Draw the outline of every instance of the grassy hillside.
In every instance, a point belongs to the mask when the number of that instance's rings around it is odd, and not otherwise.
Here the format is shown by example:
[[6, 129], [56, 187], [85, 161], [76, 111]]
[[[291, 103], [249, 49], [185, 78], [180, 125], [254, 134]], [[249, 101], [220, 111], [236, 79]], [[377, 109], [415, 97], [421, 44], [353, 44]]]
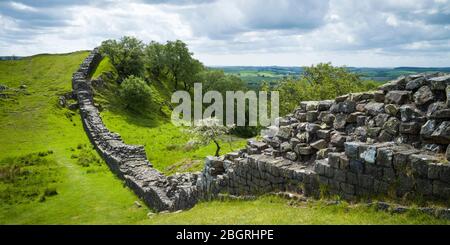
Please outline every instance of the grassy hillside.
[[[116, 179], [103, 162], [95, 163], [99, 158], [95, 151], [92, 151], [87, 137], [82, 127], [79, 114], [58, 107], [57, 102], [58, 95], [71, 90], [71, 76], [88, 53], [83, 51], [65, 55], [39, 55], [17, 61], [0, 61], [0, 84], [8, 86], [9, 99], [0, 99], [0, 176], [0, 190], [2, 199], [0, 203], [0, 223], [23, 224], [48, 223], [52, 224], [67, 223], [132, 223], [142, 219], [148, 212], [143, 208], [137, 208], [133, 203], [139, 199]], [[26, 85], [27, 89], [17, 89], [21, 85]], [[85, 161], [91, 161], [90, 166], [86, 166]]]
[[[179, 213], [151, 215], [148, 219], [148, 208], [134, 204], [139, 199], [114, 176], [92, 148], [83, 130], [78, 112], [72, 112], [57, 105], [58, 95], [71, 90], [70, 80], [72, 74], [88, 53], [84, 51], [61, 55], [40, 55], [16, 61], [0, 61], [0, 83], [10, 88], [0, 93], [7, 94], [7, 98], [0, 98], [0, 223], [5, 224], [168, 224], [176, 223], [201, 224], [207, 223], [258, 224], [350, 223], [367, 224], [390, 223], [402, 223], [444, 224], [449, 222], [410, 212], [403, 214], [391, 214], [360, 207], [353, 207], [348, 205], [328, 206], [320, 202], [310, 205], [294, 204], [286, 200], [269, 196], [263, 197], [253, 201], [217, 201], [201, 203], [190, 210]], [[164, 110], [153, 110], [153, 114], [135, 115], [125, 112], [107, 93], [112, 90], [106, 89], [95, 98], [105, 107], [102, 114], [108, 127], [121, 133], [126, 142], [146, 144], [146, 149], [150, 158], [158, 168], [168, 172], [195, 169], [201, 165], [173, 165], [173, 163], [196, 160], [211, 152], [210, 146], [190, 151], [183, 147], [186, 140], [181, 132], [164, 120]], [[169, 93], [160, 85], [152, 85], [154, 90], [160, 91], [154, 102], [157, 106]], [[95, 77], [112, 68], [104, 61], [94, 75]], [[233, 147], [238, 147], [238, 140]], [[169, 141], [174, 146], [166, 145]]]
[[[191, 138], [180, 128], [173, 125], [170, 121], [170, 108], [168, 106], [173, 89], [164, 83], [159, 83], [155, 82], [150, 84], [150, 88], [152, 92], [152, 101], [148, 108], [143, 109], [141, 113], [137, 113], [131, 112], [124, 107], [116, 92], [119, 85], [112, 79], [108, 79], [107, 73], [112, 74], [108, 77], [115, 77], [116, 72], [106, 57], [99, 65], [97, 69], [94, 73], [93, 78], [101, 77], [106, 81], [104, 88], [98, 88], [95, 98], [96, 102], [102, 105], [104, 109], [101, 113], [102, 118], [107, 127], [114, 132], [118, 132], [127, 143], [144, 145], [147, 153], [148, 158], [156, 168], [168, 174], [176, 172], [191, 171], [201, 170], [204, 158], [215, 153], [215, 146], [212, 142], [210, 145], [193, 147], [189, 142]], [[222, 140], [222, 145], [221, 154], [240, 149], [246, 144], [246, 140], [231, 136], [225, 136]]]

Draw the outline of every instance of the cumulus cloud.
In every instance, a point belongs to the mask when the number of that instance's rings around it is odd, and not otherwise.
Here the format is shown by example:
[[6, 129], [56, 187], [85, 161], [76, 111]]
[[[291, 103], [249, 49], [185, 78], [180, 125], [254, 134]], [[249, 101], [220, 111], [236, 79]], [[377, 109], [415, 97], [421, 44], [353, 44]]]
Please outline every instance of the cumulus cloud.
[[145, 41], [155, 40], [162, 42], [169, 40], [180, 39], [187, 42], [198, 58], [208, 65], [302, 65], [330, 61], [339, 64], [366, 66], [392, 66], [401, 65], [450, 66], [450, 2], [446, 0], [369, 0], [365, 1], [355, 0], [342, 1], [334, 0], [316, 1], [276, 0], [135, 0], [131, 1], [105, 0], [92, 1], [84, 0], [8, 0], [0, 2], [0, 55], [27, 55], [44, 52], [64, 52], [82, 49], [90, 49], [106, 39], [119, 37], [125, 35], [134, 35]]

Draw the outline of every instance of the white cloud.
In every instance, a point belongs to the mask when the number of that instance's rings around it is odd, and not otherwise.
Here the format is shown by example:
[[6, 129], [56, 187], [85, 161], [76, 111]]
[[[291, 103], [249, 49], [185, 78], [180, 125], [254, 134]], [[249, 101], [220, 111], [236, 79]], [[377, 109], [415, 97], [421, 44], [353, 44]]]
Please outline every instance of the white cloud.
[[37, 11], [36, 8], [29, 6], [25, 4], [18, 2], [14, 2], [14, 1], [9, 3], [12, 8], [16, 10], [28, 12], [35, 12]]
[[17, 0], [0, 3], [0, 55], [27, 55], [45, 52], [65, 52], [96, 47], [102, 41], [109, 38], [118, 38], [124, 35], [133, 35], [147, 42], [153, 40], [164, 42], [168, 40], [180, 39], [186, 42], [196, 55], [207, 65], [233, 64], [260, 65], [300, 65], [330, 61], [339, 64], [366, 66], [419, 65], [450, 65], [450, 6], [447, 0], [393, 0], [369, 1], [351, 0], [345, 1], [331, 0], [327, 1], [261, 0], [176, 0], [172, 1], [150, 0], [119, 1], [115, 0], [84, 1], [66, 0], [59, 1], [43, 0], [38, 2], [30, 0]]

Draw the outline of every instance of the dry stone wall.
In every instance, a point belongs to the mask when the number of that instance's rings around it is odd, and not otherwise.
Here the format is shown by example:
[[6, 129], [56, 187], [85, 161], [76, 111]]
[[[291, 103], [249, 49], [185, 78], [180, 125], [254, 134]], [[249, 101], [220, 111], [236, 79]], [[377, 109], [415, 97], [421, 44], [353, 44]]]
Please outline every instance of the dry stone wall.
[[195, 173], [178, 174], [167, 177], [152, 167], [151, 163], [147, 160], [145, 151], [143, 146], [126, 145], [119, 135], [108, 130], [103, 123], [98, 110], [94, 105], [93, 98], [93, 91], [91, 87], [89, 76], [101, 59], [98, 49], [94, 49], [81, 65], [79, 69], [73, 74], [72, 85], [74, 95], [77, 99], [84, 128], [90, 140], [99, 153], [104, 159], [112, 171], [118, 176], [149, 206], [157, 211], [168, 210], [173, 211], [192, 207], [197, 202], [196, 183], [197, 177]]
[[221, 192], [236, 194], [260, 193], [270, 191], [293, 191], [310, 195], [317, 195], [321, 192], [337, 194], [349, 200], [359, 196], [370, 196], [376, 194], [400, 196], [417, 196], [432, 199], [450, 200], [450, 146], [450, 75], [436, 73], [413, 75], [399, 78], [380, 87], [378, 91], [343, 95], [333, 100], [301, 102], [299, 107], [291, 114], [279, 120], [279, 128], [273, 127], [265, 130], [263, 141], [250, 141], [246, 149], [236, 153], [228, 154], [222, 158], [208, 158], [204, 171], [200, 174], [197, 184], [202, 197], [213, 197]]
[[188, 173], [165, 176], [154, 168], [147, 159], [144, 147], [125, 144], [119, 135], [111, 132], [106, 128], [94, 103], [89, 75], [102, 58], [95, 48], [73, 75], [73, 94], [77, 99], [85, 131], [93, 144], [113, 172], [123, 180], [149, 206], [157, 211], [167, 210], [172, 211], [193, 207], [198, 200], [216, 198], [222, 193], [237, 195], [259, 194], [277, 191], [288, 191], [316, 197], [322, 193], [337, 194], [347, 199], [378, 194], [400, 196], [419, 196], [429, 199], [450, 200], [450, 99], [450, 75], [438, 73], [413, 75], [402, 77], [381, 86], [378, 91], [344, 95], [332, 100], [301, 102], [299, 107], [291, 114], [279, 119], [279, 127], [270, 127], [263, 131], [262, 141], [250, 140], [246, 148], [219, 158], [207, 157], [203, 171], [199, 173]]

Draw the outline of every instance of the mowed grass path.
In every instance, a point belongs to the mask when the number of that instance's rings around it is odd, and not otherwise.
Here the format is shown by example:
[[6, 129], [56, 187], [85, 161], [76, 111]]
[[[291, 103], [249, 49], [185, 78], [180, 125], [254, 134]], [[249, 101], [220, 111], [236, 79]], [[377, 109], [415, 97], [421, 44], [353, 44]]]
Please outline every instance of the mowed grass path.
[[[47, 198], [44, 202], [35, 201], [12, 204], [7, 204], [4, 200], [0, 200], [0, 224], [7, 224], [320, 224], [444, 224], [449, 222], [412, 212], [396, 215], [365, 208], [354, 208], [346, 205], [334, 206], [326, 206], [319, 202], [313, 205], [291, 205], [289, 201], [271, 196], [262, 197], [254, 201], [216, 201], [200, 203], [190, 210], [179, 213], [159, 214], [147, 217], [149, 209], [144, 206], [139, 208], [133, 203], [139, 199], [114, 176], [102, 161], [100, 166], [88, 167], [81, 167], [72, 156], [79, 153], [78, 146], [83, 145], [91, 146], [81, 125], [80, 117], [77, 113], [70, 118], [68, 110], [57, 107], [57, 95], [71, 90], [71, 75], [88, 53], [84, 51], [65, 55], [41, 55], [17, 61], [0, 61], [0, 83], [11, 88], [16, 88], [23, 84], [27, 86], [26, 90], [7, 100], [0, 100], [0, 159], [13, 156], [20, 156], [35, 152], [50, 150], [54, 152], [48, 156], [57, 162], [59, 174], [58, 181], [55, 185], [58, 194]], [[173, 153], [178, 151], [177, 144], [182, 144], [186, 139], [178, 139], [179, 133], [165, 123], [150, 127], [124, 121], [122, 115], [106, 111], [103, 115], [111, 128], [123, 134], [127, 143], [145, 143], [147, 151], [151, 150], [156, 155], [149, 155], [162, 169], [171, 163], [167, 159], [184, 159], [188, 157], [198, 157], [211, 151], [207, 146], [203, 152]], [[153, 142], [174, 142], [175, 146], [167, 148], [162, 144], [158, 146]], [[161, 135], [167, 135], [168, 139], [160, 139]]]

